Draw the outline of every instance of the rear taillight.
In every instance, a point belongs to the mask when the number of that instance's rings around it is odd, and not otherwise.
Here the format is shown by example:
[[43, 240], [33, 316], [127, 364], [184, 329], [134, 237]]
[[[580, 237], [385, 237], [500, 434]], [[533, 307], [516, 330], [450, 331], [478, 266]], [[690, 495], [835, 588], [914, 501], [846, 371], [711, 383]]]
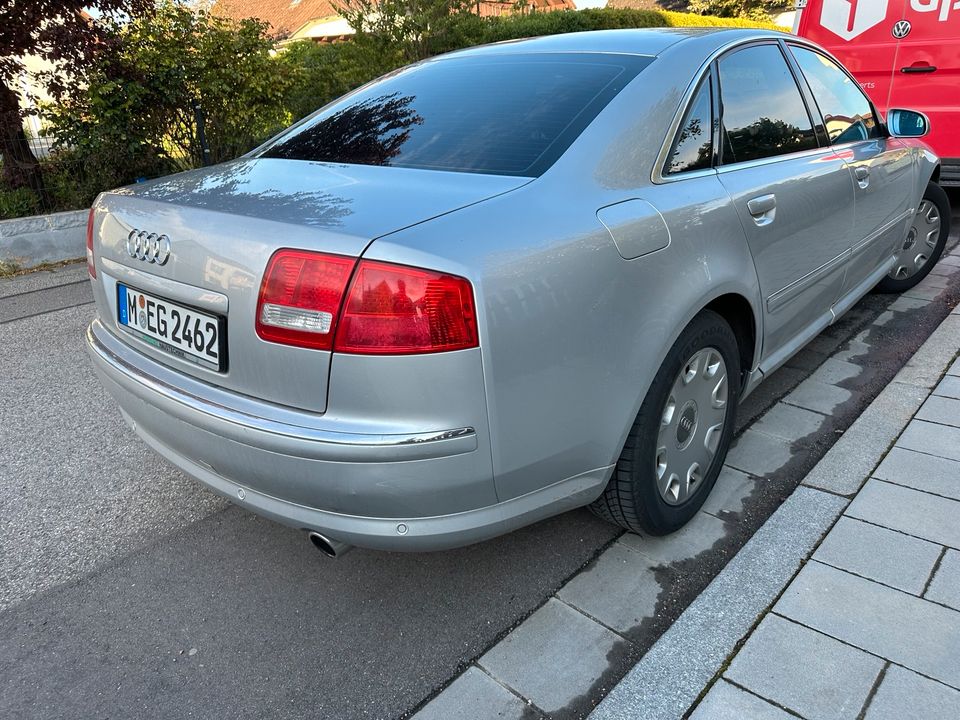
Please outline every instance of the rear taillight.
[[362, 259], [352, 280], [338, 325], [335, 346], [337, 352], [372, 354], [407, 354], [440, 352], [476, 347], [477, 332], [472, 290], [467, 279], [431, 271]]
[[328, 350], [332, 348], [335, 322], [349, 277], [356, 263], [355, 259], [340, 256], [294, 250], [280, 250], [273, 255], [267, 267], [259, 296], [256, 320], [256, 333], [265, 340], [302, 347]]
[[93, 208], [89, 210], [86, 232], [86, 246], [87, 266], [89, 275], [94, 279], [97, 277], [95, 265], [93, 241], [94, 227], [94, 216], [95, 212]]
[[298, 250], [279, 250], [271, 259], [265, 272], [257, 308], [256, 329], [258, 336], [269, 341], [302, 347], [360, 354], [411, 354], [440, 352], [476, 347], [478, 339], [472, 288], [465, 278], [411, 267]]

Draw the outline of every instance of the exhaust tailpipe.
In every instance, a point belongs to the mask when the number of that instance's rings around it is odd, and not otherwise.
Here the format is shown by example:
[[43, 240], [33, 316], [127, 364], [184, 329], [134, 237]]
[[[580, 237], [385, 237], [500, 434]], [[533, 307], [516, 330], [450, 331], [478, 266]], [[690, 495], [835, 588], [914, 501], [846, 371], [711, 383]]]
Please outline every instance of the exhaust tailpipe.
[[333, 558], [337, 558], [353, 549], [353, 546], [329, 538], [315, 531], [309, 531], [308, 536], [311, 543], [322, 553], [328, 557]]

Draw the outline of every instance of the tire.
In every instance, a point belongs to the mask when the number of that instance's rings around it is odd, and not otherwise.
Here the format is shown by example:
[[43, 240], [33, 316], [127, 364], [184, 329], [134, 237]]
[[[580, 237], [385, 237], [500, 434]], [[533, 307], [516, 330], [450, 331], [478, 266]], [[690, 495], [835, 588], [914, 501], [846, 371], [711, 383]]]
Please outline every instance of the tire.
[[[719, 314], [704, 310], [683, 331], [669, 352], [652, 383], [629, 433], [611, 479], [601, 496], [589, 506], [594, 513], [633, 532], [663, 536], [678, 529], [691, 519], [704, 503], [720, 472], [732, 438], [740, 389], [740, 365], [737, 338], [729, 325]], [[726, 394], [722, 408], [716, 406], [718, 394], [710, 389], [721, 386], [713, 380], [726, 371]], [[709, 369], [716, 365], [717, 357], [723, 360], [713, 376]], [[690, 376], [692, 360], [698, 360], [697, 372]], [[676, 495], [670, 478], [675, 476], [678, 482]], [[690, 461], [700, 459], [697, 473]], [[682, 478], [678, 473], [692, 471]], [[662, 423], [669, 416], [669, 424]]]
[[942, 254], [950, 229], [951, 210], [949, 200], [944, 190], [938, 185], [932, 182], [928, 185], [902, 245], [898, 248], [897, 262], [892, 270], [876, 287], [877, 291], [883, 293], [900, 293], [912, 288], [927, 276]]

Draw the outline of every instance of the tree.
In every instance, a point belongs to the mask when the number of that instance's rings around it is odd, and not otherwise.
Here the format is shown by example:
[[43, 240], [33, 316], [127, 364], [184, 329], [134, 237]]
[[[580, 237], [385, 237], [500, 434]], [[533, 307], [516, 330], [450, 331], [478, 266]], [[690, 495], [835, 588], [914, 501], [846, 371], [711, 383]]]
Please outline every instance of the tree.
[[23, 126], [23, 112], [16, 89], [20, 77], [25, 70], [22, 57], [32, 55], [52, 63], [53, 69], [40, 78], [53, 98], [60, 97], [83, 72], [84, 66], [92, 61], [98, 50], [110, 39], [108, 25], [93, 21], [83, 10], [91, 10], [105, 19], [148, 15], [153, 5], [152, 0], [7, 0], [0, 5], [0, 159], [2, 163], [2, 177], [11, 188], [28, 187], [42, 197], [45, 193], [39, 163], [31, 151]]
[[474, 0], [335, 0], [338, 10], [356, 32], [354, 42], [373, 45], [383, 59], [384, 71], [474, 43], [484, 24], [477, 11], [478, 3]]
[[[167, 0], [157, 4], [149, 18], [136, 19], [116, 28], [108, 48], [96, 56], [85, 74], [85, 84], [64, 95], [59, 103], [44, 110], [43, 115], [56, 134], [58, 147], [82, 157], [95, 173], [101, 189], [131, 182], [140, 177], [149, 177], [231, 159], [246, 152], [289, 123], [291, 116], [282, 104], [289, 85], [289, 68], [270, 55], [273, 45], [265, 24], [254, 20], [233, 21], [212, 16], [207, 12]], [[200, 142], [202, 126], [205, 143]]]
[[351, 41], [332, 43], [321, 43], [305, 40], [289, 44], [275, 57], [290, 81], [283, 104], [290, 111], [293, 120], [298, 120], [337, 98], [394, 68], [400, 64], [399, 59], [394, 63], [386, 62], [383, 53], [375, 52], [369, 43]]
[[688, 7], [690, 12], [720, 17], [741, 18], [747, 18], [755, 20], [770, 21], [770, 12], [784, 7], [786, 3], [782, 0], [690, 0]]

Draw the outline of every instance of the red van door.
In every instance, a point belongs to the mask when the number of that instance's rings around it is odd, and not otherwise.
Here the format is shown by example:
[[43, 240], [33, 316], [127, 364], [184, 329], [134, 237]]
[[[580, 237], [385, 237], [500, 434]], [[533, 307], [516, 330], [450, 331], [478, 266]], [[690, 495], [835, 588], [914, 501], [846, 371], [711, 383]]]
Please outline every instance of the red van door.
[[886, 107], [914, 109], [925, 113], [930, 120], [930, 133], [924, 140], [942, 159], [941, 182], [960, 182], [960, 4], [952, 0], [908, 0], [902, 18], [905, 23], [893, 28], [900, 36], [892, 80], [892, 87]]
[[924, 139], [942, 159], [941, 184], [960, 184], [960, 0], [798, 0], [797, 34], [817, 42], [837, 57], [853, 74], [884, 116], [890, 107], [912, 109], [925, 113], [931, 121], [931, 133]]
[[799, 21], [796, 30], [797, 34], [818, 43], [835, 55], [855, 77], [880, 111], [885, 112], [891, 89], [898, 41], [892, 34], [892, 26], [902, 17], [904, 5], [911, 0], [809, 0], [805, 3], [800, 0]]

